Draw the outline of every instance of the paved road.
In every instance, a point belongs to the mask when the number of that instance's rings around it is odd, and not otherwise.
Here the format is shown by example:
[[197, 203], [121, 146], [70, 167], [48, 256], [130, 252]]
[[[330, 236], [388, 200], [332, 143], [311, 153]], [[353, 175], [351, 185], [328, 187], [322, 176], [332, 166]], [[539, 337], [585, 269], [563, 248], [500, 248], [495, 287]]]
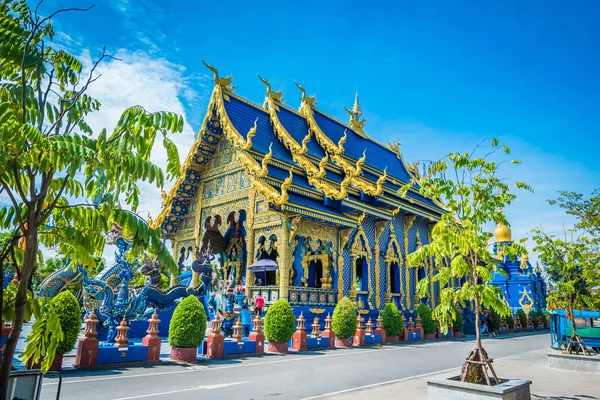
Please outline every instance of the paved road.
[[[342, 391], [439, 372], [459, 366], [473, 346], [473, 340], [459, 340], [461, 341], [423, 342], [417, 344], [386, 346], [379, 348], [367, 348], [291, 354], [284, 356], [269, 355], [259, 358], [199, 362], [192, 366], [167, 365], [110, 370], [103, 370], [66, 372], [61, 396], [62, 400], [79, 399], [117, 400], [150, 399], [193, 399], [213, 397], [220, 400], [261, 399], [318, 399]], [[497, 359], [549, 347], [548, 333], [521, 336], [507, 336], [484, 339], [484, 345], [490, 356]], [[50, 379], [46, 379], [42, 393], [42, 399], [53, 399], [57, 385]]]

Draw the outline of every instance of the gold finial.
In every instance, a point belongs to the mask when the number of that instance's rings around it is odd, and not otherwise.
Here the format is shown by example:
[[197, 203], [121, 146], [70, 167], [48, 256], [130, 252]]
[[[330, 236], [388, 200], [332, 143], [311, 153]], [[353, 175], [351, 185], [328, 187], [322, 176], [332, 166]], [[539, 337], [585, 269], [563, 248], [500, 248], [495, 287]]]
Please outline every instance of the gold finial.
[[343, 135], [338, 142], [336, 152], [335, 150], [334, 155], [339, 155], [344, 153], [344, 145], [347, 139], [347, 129], [345, 129]]
[[496, 242], [512, 242], [512, 233], [510, 228], [503, 223], [501, 222], [499, 223], [498, 223], [496, 228], [494, 232], [494, 237], [495, 235]]
[[308, 96], [307, 97], [305, 89], [294, 80], [294, 82], [299, 89], [301, 90], [302, 94], [302, 102], [307, 104], [310, 108], [314, 108], [317, 104], [316, 99], [316, 95]]
[[283, 103], [284, 100], [283, 95], [283, 90], [276, 91], [272, 91], [270, 83], [265, 79], [264, 79], [259, 75], [261, 74], [257, 74], [259, 79], [266, 85], [267, 89], [267, 96], [277, 102], [282, 103]]
[[539, 261], [536, 262], [536, 267], [534, 271], [537, 274], [541, 274], [542, 272], [542, 270], [540, 266]]
[[214, 83], [229, 91], [233, 91], [236, 87], [231, 85], [233, 78], [233, 74], [227, 77], [221, 78], [216, 68], [211, 65], [207, 63], [201, 58], [202, 63], [211, 71], [212, 71], [214, 75], [213, 79]]
[[352, 111], [355, 115], [360, 116], [362, 113], [362, 111], [359, 104], [358, 92], [358, 88], [356, 88], [356, 92], [355, 99]]
[[362, 111], [359, 104], [358, 97], [358, 91], [357, 89], [354, 105], [352, 111], [344, 107], [348, 113], [350, 117], [349, 123], [351, 128], [353, 129], [355, 133], [362, 137], [366, 137], [363, 129], [366, 119], [361, 119]]
[[265, 177], [268, 173], [268, 163], [271, 161], [272, 157], [272, 142], [271, 142], [269, 147], [269, 151], [264, 157], [261, 163], [261, 166], [259, 170], [255, 172], [255, 177], [260, 178], [261, 178]]

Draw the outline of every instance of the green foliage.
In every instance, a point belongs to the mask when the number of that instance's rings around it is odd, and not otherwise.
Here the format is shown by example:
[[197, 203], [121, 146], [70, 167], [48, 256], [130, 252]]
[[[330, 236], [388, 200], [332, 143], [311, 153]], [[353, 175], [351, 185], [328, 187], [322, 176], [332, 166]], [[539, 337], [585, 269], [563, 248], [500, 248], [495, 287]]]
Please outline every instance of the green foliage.
[[500, 330], [501, 322], [501, 317], [497, 312], [492, 309], [490, 312], [490, 313], [492, 320], [492, 324], [495, 330], [498, 331]]
[[296, 320], [291, 307], [285, 298], [281, 298], [270, 306], [265, 317], [264, 325], [265, 331], [265, 336], [268, 341], [274, 343], [287, 343], [292, 337], [294, 333]]
[[341, 339], [344, 339], [352, 337], [356, 331], [357, 323], [357, 315], [355, 306], [345, 295], [338, 303], [335, 308], [332, 318], [332, 329], [336, 336]]
[[600, 189], [595, 189], [589, 199], [585, 199], [582, 194], [574, 192], [562, 191], [559, 192], [560, 195], [558, 199], [547, 201], [552, 205], [557, 204], [562, 208], [566, 210], [566, 213], [575, 216], [577, 220], [576, 228], [586, 230], [592, 235], [598, 237], [600, 234]]
[[194, 348], [199, 346], [203, 342], [207, 324], [207, 319], [204, 307], [200, 301], [194, 296], [188, 296], [179, 303], [175, 309], [169, 327], [169, 331], [168, 340], [171, 347], [178, 348]]
[[388, 336], [398, 336], [402, 335], [404, 328], [402, 317], [401, 313], [397, 307], [394, 303], [389, 303], [391, 304], [386, 305], [381, 315], [382, 317], [382, 324], [385, 331]]
[[62, 354], [66, 354], [72, 350], [77, 340], [82, 324], [82, 318], [79, 304], [77, 300], [70, 291], [63, 291], [51, 300], [52, 307], [59, 317], [63, 338], [59, 344], [57, 349], [57, 353]]
[[517, 312], [516, 317], [519, 321], [523, 330], [526, 330], [527, 328], [527, 317], [525, 313], [522, 309], [519, 309]]
[[600, 286], [600, 269], [596, 266], [600, 265], [600, 253], [599, 249], [600, 239], [579, 234], [573, 230], [566, 233], [564, 238], [548, 234], [540, 229], [534, 229], [534, 240], [536, 244], [534, 250], [538, 253], [540, 261], [545, 265], [549, 278], [554, 284], [554, 290], [548, 295], [547, 306], [549, 310], [558, 309], [565, 309], [569, 313], [573, 310], [586, 308], [593, 309], [600, 309], [600, 292], [593, 289]]
[[[108, 56], [103, 50], [90, 70], [85, 70], [81, 62], [53, 42], [55, 34], [52, 24], [59, 12], [47, 17], [38, 15], [38, 7], [31, 10], [25, 0], [5, 0], [0, 3], [0, 146], [0, 190], [9, 201], [0, 207], [0, 230], [9, 230], [23, 237], [23, 258], [19, 261], [21, 289], [17, 293], [17, 304], [25, 304], [25, 290], [38, 264], [39, 245], [55, 249], [63, 256], [92, 270], [96, 265], [95, 256], [101, 256], [105, 243], [105, 235], [115, 221], [132, 237], [132, 245], [127, 257], [134, 258], [148, 251], [156, 256], [163, 270], [176, 273], [177, 265], [163, 242], [161, 229], [137, 214], [140, 190], [138, 184], [143, 181], [162, 189], [166, 180], [180, 175], [180, 162], [176, 147], [170, 138], [171, 134], [183, 131], [183, 117], [170, 112], [149, 112], [139, 105], [124, 110], [117, 124], [109, 129], [93, 129], [88, 123], [91, 114], [100, 109], [100, 102], [88, 95], [87, 90], [99, 77], [96, 67]], [[161, 140], [167, 154], [166, 174], [151, 161], [152, 150], [157, 140]], [[6, 388], [7, 373], [16, 347], [7, 346], [0, 371], [0, 388]], [[13, 324], [17, 330], [21, 329], [26, 309], [15, 309]], [[48, 319], [38, 321], [38, 325], [52, 323], [54, 318], [50, 313]]]
[[[420, 297], [427, 296], [430, 279], [438, 282], [441, 288], [438, 305], [433, 309], [433, 318], [439, 321], [444, 333], [456, 317], [456, 310], [452, 307], [453, 303], [465, 308], [466, 303], [474, 301], [477, 319], [482, 308], [494, 308], [503, 316], [509, 312], [508, 307], [499, 299], [500, 289], [490, 284], [493, 272], [498, 272], [492, 247], [489, 241], [492, 235], [488, 230], [489, 225], [499, 223], [508, 225], [503, 210], [517, 198], [506, 180], [499, 176], [500, 158], [498, 151], [507, 155], [511, 152], [506, 146], [500, 146], [496, 138], [490, 142], [482, 142], [470, 153], [450, 153], [444, 158], [425, 167], [425, 171], [400, 189], [399, 194], [405, 197], [409, 190], [416, 190], [426, 197], [439, 200], [447, 210], [432, 229], [430, 242], [408, 255], [408, 266], [416, 267], [435, 259], [437, 272], [434, 276], [420, 281], [417, 286]], [[525, 248], [519, 243], [499, 243], [499, 250], [509, 257], [514, 258], [526, 253]], [[513, 188], [531, 191], [531, 187], [525, 183], [516, 181]], [[454, 278], [465, 282], [460, 288], [454, 288], [450, 283]], [[477, 341], [480, 341], [480, 331], [476, 330]], [[519, 165], [518, 161], [514, 160], [510, 164]], [[485, 155], [479, 158], [482, 151]]]
[[507, 324], [510, 329], [514, 329], [515, 322], [513, 317], [512, 314], [509, 314], [506, 318]]
[[462, 332], [464, 325], [463, 317], [462, 316], [462, 312], [458, 307], [454, 306], [453, 307], [455, 311], [455, 318], [453, 322], [453, 331], [456, 332]]
[[[36, 320], [32, 326], [30, 332], [25, 341], [25, 349], [19, 356], [25, 364], [29, 361], [35, 364], [41, 362], [41, 369], [44, 373], [49, 370], [53, 362], [59, 346], [64, 338], [62, 330], [60, 317], [57, 312], [51, 304], [40, 305], [40, 311], [36, 313]], [[33, 302], [44, 302], [40, 299], [34, 299]]]
[[[420, 304], [416, 310], [417, 314], [421, 317], [421, 323], [425, 334], [433, 334], [437, 332], [437, 323], [433, 320], [432, 311], [426, 304]], [[446, 331], [447, 333], [447, 328]]]

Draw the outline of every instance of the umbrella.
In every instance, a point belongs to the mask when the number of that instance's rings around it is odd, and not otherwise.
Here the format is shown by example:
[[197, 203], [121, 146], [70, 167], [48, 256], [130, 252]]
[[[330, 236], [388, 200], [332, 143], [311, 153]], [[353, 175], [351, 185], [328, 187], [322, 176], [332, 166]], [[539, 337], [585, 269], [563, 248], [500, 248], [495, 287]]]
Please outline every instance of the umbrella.
[[248, 267], [251, 272], [273, 271], [275, 271], [279, 268], [276, 262], [270, 259], [262, 259], [253, 264]]

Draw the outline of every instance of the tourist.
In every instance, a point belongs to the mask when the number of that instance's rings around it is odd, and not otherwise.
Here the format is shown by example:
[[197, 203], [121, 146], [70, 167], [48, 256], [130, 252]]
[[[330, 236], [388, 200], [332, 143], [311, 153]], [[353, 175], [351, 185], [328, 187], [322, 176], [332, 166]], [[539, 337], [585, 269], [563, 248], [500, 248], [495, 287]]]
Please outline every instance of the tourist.
[[493, 319], [492, 319], [491, 315], [488, 310], [488, 312], [486, 312], [486, 320], [485, 322], [487, 326], [488, 330], [488, 335], [494, 337], [496, 336], [494, 329]]
[[243, 327], [243, 335], [244, 337], [248, 337], [250, 332], [251, 326], [251, 314], [246, 304], [244, 304], [241, 311], [240, 312], [241, 319], [241, 323]]
[[255, 309], [254, 310], [256, 316], [261, 317], [262, 317], [262, 309], [264, 306], [264, 300], [261, 296], [257, 296], [255, 299], [254, 304]]
[[212, 323], [209, 316], [207, 316], [207, 326], [205, 332], [205, 338], [209, 337], [212, 333]]
[[481, 325], [480, 330], [482, 334], [484, 333], [488, 333], [489, 336], [488, 324], [487, 323], [488, 311], [484, 309], [483, 314], [481, 320]]

